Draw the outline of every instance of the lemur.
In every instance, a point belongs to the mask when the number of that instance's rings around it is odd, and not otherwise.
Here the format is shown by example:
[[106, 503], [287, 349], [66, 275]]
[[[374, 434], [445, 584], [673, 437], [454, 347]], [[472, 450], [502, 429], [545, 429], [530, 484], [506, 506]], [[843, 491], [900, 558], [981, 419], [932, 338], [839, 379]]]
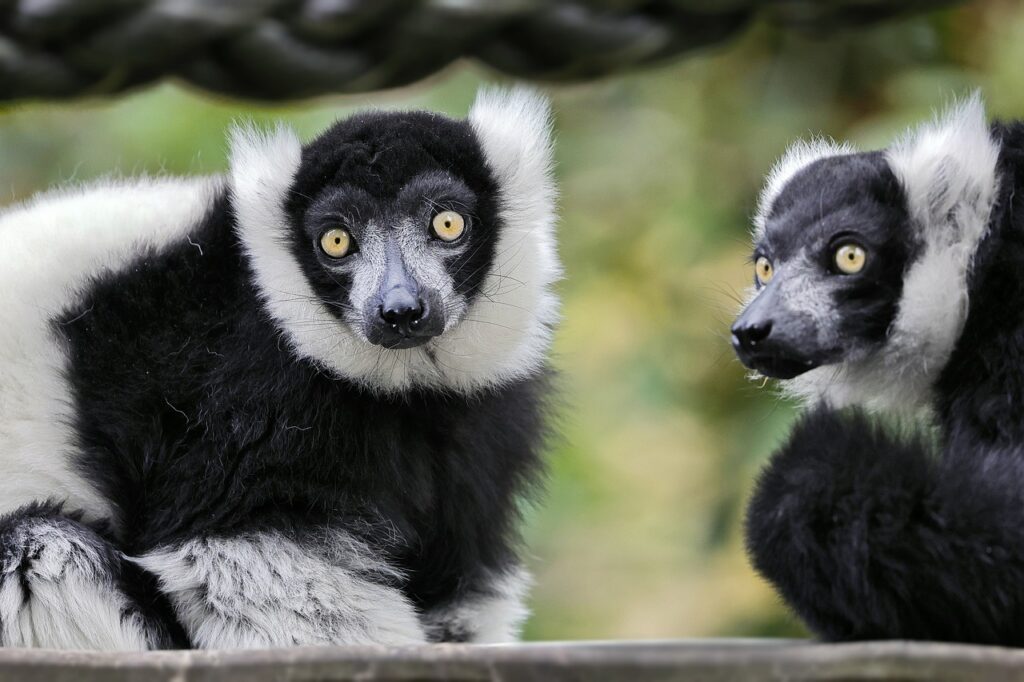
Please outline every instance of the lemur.
[[50, 192], [3, 211], [0, 223], [0, 643], [6, 646], [127, 649], [503, 641], [515, 638], [524, 617], [528, 578], [518, 558], [518, 511], [539, 479], [551, 375], [546, 353], [560, 312], [553, 285], [559, 277], [549, 104], [535, 92], [482, 90], [465, 121], [426, 112], [367, 112], [344, 119], [304, 146], [286, 126], [265, 133], [242, 125], [230, 135], [230, 169], [225, 176], [115, 180]]
[[796, 144], [769, 174], [754, 223], [755, 291], [733, 327], [733, 344], [743, 363], [763, 376], [781, 378], [785, 390], [811, 405], [759, 478], [746, 518], [747, 547], [754, 564], [817, 635], [833, 640], [896, 638], [1024, 645], [1024, 204], [1024, 123], [987, 124], [981, 99], [976, 95], [880, 151], [859, 152], [850, 146], [821, 141]]

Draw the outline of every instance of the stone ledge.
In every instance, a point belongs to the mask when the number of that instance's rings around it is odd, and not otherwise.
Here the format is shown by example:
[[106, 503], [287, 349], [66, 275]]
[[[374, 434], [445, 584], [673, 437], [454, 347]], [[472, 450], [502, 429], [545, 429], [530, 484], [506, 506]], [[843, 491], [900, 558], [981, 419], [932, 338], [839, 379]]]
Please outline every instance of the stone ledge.
[[496, 646], [441, 645], [413, 648], [340, 647], [245, 651], [190, 651], [117, 654], [7, 649], [0, 651], [0, 680], [71, 682], [191, 682], [213, 680], [234, 682], [379, 680], [412, 681], [438, 680], [475, 681], [621, 680], [631, 682], [682, 680], [720, 681], [803, 680], [983, 680], [993, 682], [1024, 680], [1024, 650], [936, 643], [880, 642], [825, 644], [787, 640], [688, 640], [659, 642], [606, 642], [542, 643]]

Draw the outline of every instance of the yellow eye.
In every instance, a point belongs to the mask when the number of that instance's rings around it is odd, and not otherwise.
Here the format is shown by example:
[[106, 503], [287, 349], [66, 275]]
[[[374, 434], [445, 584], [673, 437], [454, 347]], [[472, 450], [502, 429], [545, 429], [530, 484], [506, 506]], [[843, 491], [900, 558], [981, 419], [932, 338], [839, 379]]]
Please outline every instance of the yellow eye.
[[767, 257], [761, 256], [755, 261], [755, 271], [757, 280], [762, 286], [768, 284], [771, 280], [774, 274], [772, 263]]
[[460, 214], [453, 211], [445, 211], [436, 215], [432, 221], [432, 232], [440, 239], [447, 242], [451, 242], [457, 240], [463, 233], [465, 229], [465, 223], [464, 219]]
[[321, 248], [326, 254], [332, 258], [341, 258], [345, 256], [349, 253], [352, 243], [351, 235], [345, 230], [340, 228], [335, 228], [327, 231], [322, 234], [320, 240]]
[[835, 253], [835, 264], [839, 271], [845, 274], [855, 274], [860, 272], [864, 267], [866, 260], [866, 253], [863, 248], [855, 244], [846, 244], [839, 247]]

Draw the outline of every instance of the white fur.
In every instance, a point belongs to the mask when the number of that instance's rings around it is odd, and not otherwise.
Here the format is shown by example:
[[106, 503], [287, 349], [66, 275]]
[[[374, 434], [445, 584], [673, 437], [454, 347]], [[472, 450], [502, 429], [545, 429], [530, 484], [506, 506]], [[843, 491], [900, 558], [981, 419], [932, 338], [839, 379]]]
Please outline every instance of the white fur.
[[531, 583], [530, 575], [522, 568], [496, 575], [481, 591], [472, 593], [453, 604], [438, 608], [426, 615], [425, 623], [428, 630], [441, 633], [450, 632], [465, 634], [469, 643], [506, 643], [518, 641], [522, 627], [529, 615], [525, 602]]
[[179, 619], [195, 645], [201, 648], [261, 648], [302, 645], [355, 644], [406, 645], [425, 643], [425, 637], [414, 608], [399, 590], [382, 583], [399, 577], [395, 571], [381, 562], [364, 544], [341, 532], [330, 532], [301, 545], [279, 534], [260, 533], [226, 538], [195, 539], [177, 547], [162, 548], [135, 561], [158, 576], [162, 590], [169, 595]]
[[[292, 254], [284, 246], [288, 227], [283, 205], [300, 162], [301, 143], [292, 131], [282, 128], [264, 134], [247, 127], [234, 130], [231, 142], [231, 190], [235, 198], [241, 240], [253, 264], [261, 298], [296, 352], [330, 371], [378, 391], [397, 391], [417, 384], [468, 392], [532, 375], [542, 368], [558, 316], [558, 302], [551, 288], [561, 273], [555, 246], [555, 190], [553, 181], [550, 112], [546, 99], [531, 91], [519, 89], [508, 92], [486, 90], [480, 93], [468, 116], [500, 188], [503, 226], [496, 250], [496, 259], [481, 288], [483, 292], [455, 326], [423, 347], [401, 350], [384, 349], [367, 343], [361, 335], [338, 323], [307, 282]], [[333, 323], [337, 332], [324, 333]]]
[[824, 158], [855, 153], [857, 149], [848, 143], [838, 143], [828, 138], [814, 138], [810, 140], [799, 140], [790, 146], [785, 153], [773, 166], [768, 175], [758, 201], [758, 208], [753, 221], [755, 242], [763, 238], [766, 222], [775, 200], [789, 181], [799, 172], [814, 162]]
[[976, 248], [987, 230], [997, 185], [996, 168], [1000, 148], [991, 137], [982, 101], [977, 94], [931, 122], [907, 134], [888, 149], [887, 160], [905, 190], [912, 226], [924, 247], [921, 255], [907, 271], [898, 313], [883, 351], [841, 365], [820, 367], [787, 383], [785, 390], [806, 401], [825, 400], [835, 406], [858, 404], [881, 409], [916, 410], [930, 403], [931, 388], [948, 359], [962, 331], [968, 310], [967, 279]]
[[33, 647], [67, 649], [146, 650], [155, 646], [141, 617], [126, 610], [126, 599], [111, 581], [96, 549], [59, 524], [40, 520], [24, 523], [13, 531], [8, 542], [22, 552], [6, 557], [0, 577], [0, 645], [7, 647]]
[[76, 452], [70, 424], [74, 416], [69, 389], [62, 375], [66, 365], [65, 350], [49, 324], [77, 302], [81, 291], [94, 276], [123, 269], [143, 248], [161, 249], [188, 239], [188, 231], [209, 207], [219, 182], [216, 178], [193, 179], [142, 179], [105, 182], [47, 193], [3, 212], [0, 221], [0, 384], [0, 515], [32, 501], [51, 499], [66, 502], [69, 508], [84, 510], [89, 518], [112, 518], [111, 507], [71, 464]]

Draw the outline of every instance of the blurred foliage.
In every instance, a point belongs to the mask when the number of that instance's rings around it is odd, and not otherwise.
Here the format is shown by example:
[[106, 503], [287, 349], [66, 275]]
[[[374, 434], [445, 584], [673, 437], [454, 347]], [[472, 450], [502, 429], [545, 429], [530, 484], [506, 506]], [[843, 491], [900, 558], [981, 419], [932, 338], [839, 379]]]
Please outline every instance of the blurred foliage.
[[[870, 29], [813, 36], [784, 35], [762, 25], [726, 48], [630, 76], [552, 90], [557, 114], [559, 174], [562, 188], [561, 244], [568, 275], [562, 286], [565, 320], [556, 342], [556, 361], [564, 375], [559, 437], [551, 454], [552, 473], [545, 502], [529, 512], [528, 537], [536, 583], [528, 637], [539, 639], [800, 635], [804, 632], [749, 567], [742, 552], [742, 510], [756, 473], [794, 416], [770, 389], [748, 383], [727, 344], [727, 327], [751, 278], [746, 234], [761, 180], [775, 157], [797, 136], [821, 133], [873, 148], [971, 88], [982, 88], [994, 116], [1024, 117], [1024, 5], [1013, 0], [987, 0]], [[496, 76], [461, 65], [415, 88], [356, 97], [322, 99], [281, 108], [212, 99], [169, 84], [115, 100], [56, 106], [11, 106], [0, 110], [0, 188], [5, 204], [57, 183], [116, 173], [209, 173], [225, 169], [225, 130], [234, 119], [287, 120], [307, 137], [360, 106], [431, 108], [462, 116], [479, 84]]]

